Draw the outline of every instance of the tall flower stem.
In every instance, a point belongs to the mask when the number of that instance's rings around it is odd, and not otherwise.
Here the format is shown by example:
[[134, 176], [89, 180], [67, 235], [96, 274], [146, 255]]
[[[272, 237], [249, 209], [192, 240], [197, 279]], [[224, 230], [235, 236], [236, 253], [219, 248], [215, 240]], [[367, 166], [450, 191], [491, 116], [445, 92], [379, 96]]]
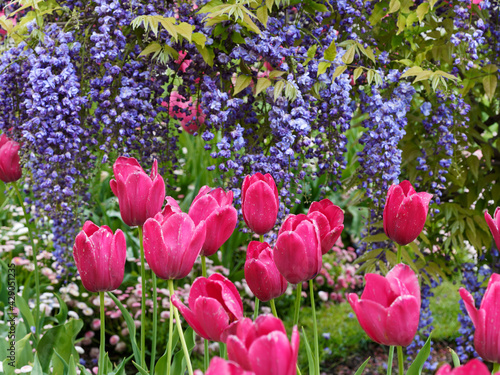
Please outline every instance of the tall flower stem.
[[33, 260], [34, 264], [35, 278], [36, 303], [36, 307], [34, 312], [35, 328], [35, 339], [38, 340], [39, 323], [40, 307], [40, 290], [39, 271], [37, 257], [37, 249], [35, 245], [32, 226], [30, 222], [30, 215], [26, 209], [16, 180], [12, 183], [20, 204], [23, 210], [24, 216], [28, 230], [29, 237], [32, 249]]
[[141, 366], [146, 369], [145, 352], [145, 336], [146, 314], [146, 282], [145, 265], [145, 261], [143, 241], [143, 230], [142, 226], [139, 226], [140, 251], [141, 261], [141, 286], [142, 290], [141, 307]]
[[166, 375], [170, 375], [171, 371], [171, 367], [172, 347], [173, 325], [173, 314], [174, 316], [173, 309], [174, 307], [170, 299], [169, 307], [170, 311], [169, 312], [169, 331], [168, 335], [167, 354], [167, 364]]
[[259, 310], [259, 306], [260, 302], [258, 298], [256, 296], [255, 298], [254, 313], [253, 317], [254, 321], [255, 321], [258, 315]]
[[100, 290], [99, 294], [100, 300], [100, 341], [99, 360], [98, 371], [99, 375], [104, 375], [104, 368], [105, 346], [105, 319], [104, 296], [104, 292]]
[[153, 335], [152, 339], [151, 358], [150, 367], [152, 374], [154, 371], [155, 362], [156, 356], [156, 352], [157, 330], [157, 280], [156, 276], [154, 272], [152, 272], [153, 295]]
[[190, 355], [186, 344], [182, 328], [178, 311], [172, 303], [172, 297], [174, 294], [173, 280], [168, 280], [168, 284], [170, 293], [170, 307], [173, 311], [175, 315], [176, 325], [178, 330], [179, 336], [187, 365], [189, 375], [193, 375], [193, 371], [192, 366], [190, 359]]
[[276, 308], [275, 304], [274, 299], [271, 299], [270, 302], [272, 312], [275, 317], [278, 317]]
[[227, 352], [226, 345], [224, 343], [220, 342], [219, 345], [220, 357], [224, 359], [227, 359]]
[[311, 278], [309, 281], [309, 289], [311, 305], [312, 312], [313, 318], [314, 340], [315, 361], [316, 363], [316, 375], [320, 375], [320, 369], [319, 350], [318, 331], [315, 305], [314, 294], [313, 280]]
[[495, 373], [500, 372], [500, 364], [498, 363], [494, 363], [493, 366], [492, 375], [497, 374]]
[[298, 283], [297, 285], [296, 294], [295, 307], [293, 324], [296, 325], [298, 324], [299, 319], [299, 315], [301, 299], [302, 287], [302, 283]]
[[396, 264], [400, 264], [402, 261], [402, 246], [398, 244], [397, 245], [397, 260]]
[[403, 375], [404, 373], [404, 362], [403, 351], [401, 346], [397, 346], [398, 361], [399, 371], [399, 375]]
[[[209, 359], [210, 359], [209, 355], [208, 340], [204, 339], [204, 369], [206, 372], [209, 366]], [[202, 255], [201, 254], [202, 270], [202, 276], [205, 277], [207, 276], [206, 265], [206, 257]]]
[[395, 347], [394, 346], [390, 346], [389, 351], [389, 355], [387, 365], [387, 375], [391, 375], [392, 373], [393, 360], [394, 350]]

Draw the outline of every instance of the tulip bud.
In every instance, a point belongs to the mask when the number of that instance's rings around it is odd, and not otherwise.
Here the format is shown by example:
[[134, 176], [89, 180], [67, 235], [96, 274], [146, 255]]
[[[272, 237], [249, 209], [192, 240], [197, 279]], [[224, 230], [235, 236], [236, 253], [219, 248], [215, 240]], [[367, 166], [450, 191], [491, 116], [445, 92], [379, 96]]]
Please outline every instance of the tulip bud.
[[250, 229], [257, 234], [262, 235], [270, 231], [274, 226], [276, 222], [279, 209], [279, 197], [277, 188], [273, 178], [270, 174], [262, 175], [260, 172], [253, 175], [245, 177], [242, 188], [242, 213], [245, 222]]
[[460, 294], [469, 315], [475, 327], [474, 340], [474, 346], [477, 353], [486, 361], [500, 363], [500, 274], [493, 273], [490, 278], [486, 291], [484, 295], [479, 309], [476, 308], [472, 295], [465, 288], [460, 288]]
[[213, 190], [209, 186], [205, 186], [200, 189], [198, 194], [193, 201], [189, 210], [189, 215], [197, 226], [203, 219], [206, 223], [206, 237], [202, 249], [201, 254], [205, 256], [213, 255], [229, 238], [232, 234], [237, 224], [237, 213], [232, 204], [233, 200], [233, 191], [225, 192], [221, 187]]
[[275, 265], [273, 252], [268, 243], [261, 243], [257, 241], [253, 241], [248, 245], [247, 252], [247, 256], [244, 269], [245, 274], [245, 278], [250, 289], [255, 296], [260, 300], [265, 302], [278, 297], [285, 293], [288, 284], [285, 278], [279, 272]]
[[322, 254], [326, 254], [334, 245], [340, 236], [343, 229], [344, 214], [342, 210], [328, 199], [324, 199], [319, 202], [313, 202], [310, 207], [308, 212], [307, 217], [315, 221], [318, 227], [320, 233]]
[[271, 315], [261, 315], [253, 323], [249, 318], [245, 318], [231, 325], [226, 331], [227, 339], [227, 351], [229, 360], [236, 362], [242, 368], [247, 371], [252, 371], [260, 375], [295, 375], [299, 346], [300, 337], [296, 326], [293, 329], [291, 341], [288, 340], [285, 328], [281, 320]]
[[20, 144], [9, 138], [3, 133], [0, 137], [0, 180], [6, 183], [14, 182], [20, 179], [22, 175], [22, 172], [20, 164], [20, 158], [18, 152], [20, 148]]
[[156, 159], [152, 166], [151, 177], [146, 174], [135, 158], [119, 157], [113, 165], [113, 169], [116, 180], [114, 179], [110, 181], [110, 185], [113, 192], [118, 198], [122, 219], [128, 226], [142, 226], [148, 218], [154, 217], [160, 211], [165, 199], [165, 185], [163, 179], [158, 173], [158, 167]]
[[395, 184], [390, 187], [387, 195], [385, 207], [383, 213], [383, 219], [384, 231], [389, 238], [400, 245], [406, 245], [415, 240], [422, 231], [426, 220], [432, 194], [424, 192], [416, 193], [410, 182], [405, 180], [398, 185]]
[[180, 279], [186, 277], [192, 269], [195, 261], [199, 254], [205, 238], [206, 232], [205, 222], [201, 221], [196, 227], [193, 221], [186, 213], [172, 213], [165, 217], [160, 212], [153, 218], [148, 219], [144, 225], [144, 247], [145, 257], [149, 266], [156, 275], [163, 279]]
[[[484, 363], [477, 359], [472, 359], [466, 364], [452, 369], [450, 365], [448, 364], [443, 365], [436, 373], [436, 375], [490, 375], [488, 368]], [[500, 375], [499, 371], [496, 375]]]
[[118, 229], [114, 235], [110, 228], [106, 226], [99, 227], [90, 221], [87, 221], [84, 225], [82, 231], [77, 235], [73, 249], [73, 256], [83, 284], [86, 289], [91, 292], [110, 291], [117, 289], [121, 284], [123, 280], [126, 257], [126, 243], [124, 233]]
[[489, 227], [495, 242], [497, 249], [499, 249], [500, 251], [500, 207], [497, 207], [495, 211], [493, 219], [491, 216], [488, 212], [485, 212], [485, 219]]
[[287, 281], [293, 284], [297, 284], [312, 279], [320, 272], [322, 265], [322, 260], [321, 241], [319, 231], [316, 222], [310, 219], [304, 214], [298, 215], [290, 215], [285, 221], [279, 231], [274, 251], [274, 260], [277, 268]]
[[187, 322], [198, 335], [208, 340], [217, 341], [222, 341], [222, 334], [229, 324], [242, 318], [243, 316], [243, 306], [241, 298], [234, 284], [228, 278], [216, 273], [207, 278], [203, 277], [199, 277], [193, 282], [188, 299], [189, 308], [184, 305], [175, 294], [172, 297], [172, 302], [179, 310]]
[[418, 327], [421, 302], [420, 289], [417, 277], [408, 265], [398, 264], [384, 277], [377, 274], [365, 274], [366, 285], [360, 300], [354, 292], [348, 295], [349, 302], [354, 311], [361, 326], [370, 338], [377, 343], [389, 346], [408, 346], [413, 340]]
[[[214, 357], [210, 362], [209, 367], [204, 375], [256, 375], [254, 372], [249, 372], [244, 370], [236, 363], [231, 361], [227, 361], [219, 357]], [[203, 375], [203, 374], [200, 370], [196, 370], [194, 375]]]

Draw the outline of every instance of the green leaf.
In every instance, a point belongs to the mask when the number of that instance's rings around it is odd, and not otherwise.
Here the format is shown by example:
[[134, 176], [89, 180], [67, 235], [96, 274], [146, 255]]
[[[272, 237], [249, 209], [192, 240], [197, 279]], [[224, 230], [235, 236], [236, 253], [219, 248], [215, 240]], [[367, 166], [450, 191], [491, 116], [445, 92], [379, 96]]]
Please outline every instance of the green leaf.
[[129, 360], [134, 356], [132, 355], [127, 358], [124, 359], [112, 372], [108, 372], [108, 375], [125, 375], [124, 367]]
[[318, 65], [318, 70], [317, 74], [318, 76], [325, 73], [328, 68], [332, 65], [332, 63], [326, 62], [320, 62]]
[[56, 298], [58, 299], [59, 305], [59, 312], [55, 317], [57, 320], [59, 324], [64, 324], [66, 321], [68, 313], [68, 308], [66, 304], [59, 295], [58, 293], [55, 293]]
[[422, 22], [425, 16], [428, 12], [429, 8], [429, 3], [426, 2], [419, 5], [416, 11], [417, 16], [419, 21]]
[[73, 355], [71, 355], [70, 358], [68, 365], [68, 375], [77, 375], [76, 368], [76, 364]]
[[382, 1], [375, 4], [372, 14], [369, 19], [370, 22], [373, 26], [377, 24], [383, 17], [387, 15], [387, 11], [386, 10], [388, 5], [387, 1]]
[[460, 360], [457, 354], [453, 349], [449, 348], [449, 350], [451, 353], [454, 366], [455, 367], [459, 367], [460, 365]]
[[192, 34], [192, 41], [199, 46], [204, 47], [207, 40], [205, 35], [201, 33], [197, 32]]
[[356, 259], [355, 258], [354, 264], [357, 264], [362, 263], [371, 259], [374, 259], [378, 257], [383, 251], [383, 249], [374, 249], [376, 250], [369, 251], [365, 253], [361, 256]]
[[388, 238], [386, 234], [384, 233], [379, 233], [377, 234], [368, 236], [362, 239], [362, 242], [368, 242], [366, 243], [376, 242], [380, 242], [388, 240]]
[[371, 69], [369, 69], [367, 73], [367, 80], [369, 85], [371, 85], [372, 81], [373, 81], [374, 75], [375, 74], [373, 70]]
[[339, 65], [335, 70], [332, 76], [332, 83], [334, 79], [342, 74], [347, 68], [347, 66], [345, 65]]
[[483, 70], [487, 73], [492, 74], [497, 72], [498, 71], [498, 67], [497, 66], [493, 64], [486, 65], [488, 66], [483, 67]]
[[43, 372], [42, 368], [38, 359], [38, 354], [35, 354], [34, 362], [33, 364], [33, 368], [31, 372], [31, 375], [44, 375]]
[[309, 375], [313, 375], [316, 373], [315, 370], [315, 362], [310, 345], [309, 344], [306, 333], [303, 327], [302, 328], [302, 336], [304, 337], [304, 341], [306, 349], [307, 359], [308, 359]]
[[168, 18], [166, 18], [162, 17], [160, 21], [159, 21], [161, 24], [172, 37], [174, 37], [175, 41], [178, 41], [178, 34], [175, 26], [173, 22]]
[[[173, 359], [171, 371], [172, 374], [184, 374], [187, 365], [184, 354], [184, 352], [181, 348], [175, 355]], [[195, 333], [190, 326], [184, 333], [185, 342], [189, 353], [191, 353], [194, 348], [195, 344], [195, 337], [196, 337]]]
[[353, 78], [355, 82], [363, 72], [363, 67], [359, 67], [355, 69], [353, 73]]
[[133, 364], [137, 369], [141, 375], [150, 375], [148, 371], [143, 368], [138, 364], [136, 362], [132, 361]]
[[353, 62], [356, 49], [356, 47], [357, 46], [353, 45], [352, 46], [348, 48], [346, 52], [342, 57], [342, 61], [346, 64], [350, 64]]
[[493, 74], [487, 76], [483, 78], [482, 82], [483, 84], [484, 90], [490, 101], [493, 100], [495, 93], [497, 85], [497, 76]]
[[267, 78], [263, 77], [258, 79], [257, 82], [255, 90], [255, 94], [256, 96], [261, 92], [271, 86], [272, 82]]
[[259, 7], [256, 12], [257, 17], [259, 20], [264, 26], [265, 27], [267, 27], [268, 17], [268, 9], [265, 5], [260, 7]]
[[192, 34], [194, 26], [190, 25], [189, 23], [183, 22], [178, 25], [175, 25], [175, 28], [178, 34], [179, 34], [185, 38], [190, 42], [192, 41]]
[[368, 357], [366, 361], [361, 365], [355, 373], [354, 375], [362, 375], [363, 372], [368, 363], [371, 358], [372, 357]]
[[[308, 2], [304, 1], [304, 5], [306, 5], [312, 9], [314, 11], [319, 12], [327, 12], [328, 10], [328, 8], [323, 4], [317, 3], [313, 1], [309, 0]], [[314, 13], [316, 12], [312, 12]]]
[[402, 74], [400, 78], [403, 78], [411, 76], [415, 76], [424, 70], [422, 68], [418, 66], [414, 66], [409, 69], [403, 74]]
[[141, 52], [139, 56], [146, 56], [152, 53], [154, 53], [159, 51], [163, 48], [162, 47], [158, 42], [152, 42]]
[[18, 295], [16, 295], [16, 304], [20, 311], [27, 325], [28, 325], [27, 330], [30, 331], [30, 327], [35, 326], [35, 322], [31, 311], [27, 303], [23, 297]]
[[234, 91], [233, 95], [235, 95], [243, 90], [247, 87], [249, 86], [252, 81], [252, 80], [251, 76], [243, 75], [241, 75], [237, 77], [236, 82], [234, 87]]
[[274, 90], [274, 101], [276, 101], [278, 97], [280, 97], [285, 85], [285, 83], [283, 80], [279, 80], [275, 85]]
[[335, 44], [335, 40], [333, 40], [330, 44], [328, 48], [325, 50], [324, 55], [324, 59], [328, 60], [329, 61], [334, 61], [337, 54], [337, 50]]
[[261, 33], [260, 29], [257, 26], [249, 16], [245, 12], [243, 19], [243, 24], [247, 29], [256, 33], [259, 34]]
[[389, 5], [389, 9], [388, 14], [394, 13], [400, 9], [401, 4], [399, 0], [391, 0]]
[[307, 54], [308, 58], [305, 61], [303, 65], [306, 66], [315, 56], [318, 46], [319, 45], [313, 45], [308, 49]]
[[421, 375], [423, 367], [428, 358], [430, 354], [431, 346], [431, 339], [432, 331], [426, 342], [411, 365], [406, 374], [407, 375]]
[[272, 79], [279, 77], [280, 77], [286, 73], [287, 72], [276, 70], [274, 70], [269, 73], [269, 78]]
[[29, 333], [24, 337], [15, 343], [15, 354], [16, 352], [15, 358], [16, 368], [18, 369], [24, 366], [33, 361], [33, 355], [32, 348], [30, 342], [31, 333]]
[[268, 0], [264, 1], [266, 2], [266, 6], [269, 10], [273, 10], [272, 9], [274, 3], [274, 0]]
[[398, 28], [397, 35], [398, 35], [402, 32], [403, 32], [406, 26], [406, 17], [401, 13], [399, 13], [398, 18], [397, 24]]
[[197, 44], [196, 46], [198, 50], [202, 56], [204, 60], [209, 66], [213, 66], [213, 60], [215, 55], [212, 49], [212, 48], [201, 47], [201, 46]]
[[112, 299], [116, 305], [120, 310], [126, 322], [133, 351], [135, 361], [140, 363], [141, 358], [139, 349], [136, 342], [136, 328], [134, 320], [128, 311], [118, 299], [110, 292], [107, 292], [108, 296]]

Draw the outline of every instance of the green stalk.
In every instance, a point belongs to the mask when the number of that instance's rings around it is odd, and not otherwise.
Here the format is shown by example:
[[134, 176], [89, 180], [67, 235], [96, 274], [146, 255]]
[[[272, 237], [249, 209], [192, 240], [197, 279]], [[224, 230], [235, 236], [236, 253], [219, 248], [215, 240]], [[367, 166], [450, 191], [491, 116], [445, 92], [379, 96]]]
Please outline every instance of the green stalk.
[[224, 343], [220, 342], [219, 345], [220, 357], [227, 360], [227, 352], [226, 345]]
[[392, 373], [393, 360], [394, 350], [395, 347], [390, 345], [389, 354], [387, 365], [387, 375], [391, 375]]
[[493, 366], [492, 375], [497, 374], [495, 373], [500, 372], [500, 364], [498, 363], [494, 363]]
[[[208, 340], [204, 339], [204, 370], [207, 371], [209, 364], [210, 357], [208, 345]], [[201, 255], [202, 269], [202, 276], [206, 278], [207, 273], [206, 268], [206, 257], [203, 255]]]
[[30, 221], [30, 215], [27, 211], [18, 186], [16, 181], [12, 182], [12, 183], [20, 204], [23, 210], [24, 216], [28, 230], [29, 237], [32, 249], [32, 252], [35, 271], [35, 279], [36, 301], [36, 307], [34, 312], [35, 328], [35, 332], [34, 336], [36, 341], [38, 340], [39, 322], [40, 306], [40, 288], [39, 273], [37, 257], [37, 249], [35, 245], [33, 234], [33, 230]]
[[259, 302], [260, 302], [258, 298], [256, 296], [255, 298], [254, 315], [253, 317], [254, 321], [255, 321], [258, 315], [259, 309]]
[[100, 298], [100, 341], [99, 360], [98, 371], [99, 375], [104, 375], [104, 371], [105, 343], [105, 319], [104, 296], [104, 292], [100, 290], [99, 294]]
[[299, 320], [299, 314], [301, 298], [302, 287], [302, 283], [298, 283], [297, 285], [296, 294], [295, 306], [294, 317], [294, 321], [293, 319], [294, 325], [297, 325]]
[[174, 294], [173, 280], [168, 280], [168, 284], [170, 292], [171, 303], [170, 307], [173, 311], [175, 315], [176, 325], [178, 330], [179, 336], [187, 365], [189, 375], [193, 375], [193, 371], [190, 359], [190, 355], [186, 344], [182, 328], [178, 311], [172, 303], [172, 297]]
[[157, 329], [157, 281], [156, 274], [152, 271], [153, 294], [153, 335], [152, 339], [151, 360], [150, 365], [151, 373], [154, 374], [156, 354]]
[[141, 259], [141, 286], [142, 290], [141, 307], [141, 313], [142, 311], [141, 318], [141, 367], [147, 369], [145, 357], [145, 336], [146, 314], [146, 282], [145, 263], [143, 241], [143, 235], [142, 226], [139, 226], [140, 251]]
[[403, 351], [401, 346], [397, 346], [398, 361], [399, 369], [399, 375], [404, 375], [404, 364]]
[[171, 371], [172, 346], [173, 326], [173, 310], [174, 306], [172, 304], [170, 299], [169, 310], [170, 308], [169, 317], [169, 331], [167, 349], [167, 364], [166, 375], [170, 375]]
[[278, 317], [278, 316], [274, 300], [275, 299], [271, 299], [270, 302], [271, 307], [273, 315], [276, 317]]
[[402, 261], [402, 246], [398, 244], [397, 245], [397, 263], [395, 264], [400, 264]]
[[318, 333], [316, 313], [315, 307], [314, 294], [313, 281], [311, 278], [309, 281], [309, 287], [311, 306], [313, 318], [314, 340], [315, 361], [316, 363], [316, 375], [320, 375], [320, 369], [319, 350], [319, 346]]

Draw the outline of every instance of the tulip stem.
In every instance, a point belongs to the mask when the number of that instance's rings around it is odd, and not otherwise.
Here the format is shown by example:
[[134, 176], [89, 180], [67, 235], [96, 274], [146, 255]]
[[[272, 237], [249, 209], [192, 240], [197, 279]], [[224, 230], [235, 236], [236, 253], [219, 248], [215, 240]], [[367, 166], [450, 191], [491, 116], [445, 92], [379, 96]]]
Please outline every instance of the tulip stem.
[[170, 307], [173, 311], [175, 315], [176, 325], [178, 330], [179, 336], [187, 365], [189, 375], [193, 375], [193, 371], [190, 359], [190, 355], [187, 347], [182, 328], [178, 311], [172, 303], [172, 297], [174, 294], [173, 280], [168, 280], [168, 284], [170, 292], [171, 303]]
[[37, 257], [37, 249], [35, 245], [33, 234], [33, 229], [30, 222], [30, 215], [26, 209], [16, 180], [12, 183], [20, 204], [23, 210], [24, 216], [28, 230], [29, 237], [32, 249], [33, 260], [34, 264], [35, 278], [36, 302], [36, 307], [34, 313], [35, 327], [35, 331], [34, 335], [36, 342], [38, 339], [39, 324], [40, 304], [40, 288], [39, 273]]
[[99, 362], [98, 371], [99, 375], [103, 375], [104, 373], [105, 341], [105, 319], [104, 296], [104, 292], [100, 290], [99, 294], [100, 298], [100, 343], [99, 358]]
[[309, 281], [309, 289], [311, 305], [312, 312], [313, 318], [314, 340], [315, 361], [316, 363], [316, 375], [320, 375], [320, 367], [319, 350], [318, 333], [316, 313], [314, 295], [314, 290], [313, 281], [311, 278]]
[[297, 325], [299, 320], [299, 314], [301, 299], [302, 288], [302, 284], [301, 282], [297, 284], [296, 295], [295, 305], [294, 318], [293, 323], [294, 321], [294, 325]]
[[219, 345], [220, 357], [227, 360], [227, 354], [226, 345], [224, 343], [220, 342]]
[[258, 315], [259, 309], [259, 302], [260, 302], [258, 298], [256, 297], [255, 297], [254, 314], [253, 318], [254, 320], [255, 321]]
[[394, 346], [390, 346], [389, 351], [389, 353], [387, 365], [387, 375], [391, 375], [392, 373], [393, 360], [394, 350], [395, 347]]
[[397, 245], [397, 260], [396, 264], [400, 264], [402, 261], [402, 246], [398, 244]]
[[[169, 310], [169, 332], [168, 336], [167, 353], [167, 364], [166, 375], [170, 375], [171, 369], [172, 347], [173, 325], [173, 309], [174, 307], [172, 303], [170, 297]], [[170, 294], [171, 298], [172, 294]]]
[[[209, 355], [208, 340], [204, 339], [204, 367], [206, 372], [209, 366]], [[206, 257], [203, 255], [201, 255], [202, 271], [202, 276], [205, 277], [207, 276], [206, 265]]]
[[270, 302], [272, 312], [274, 316], [278, 318], [277, 312], [275, 304], [274, 299], [271, 299]]
[[493, 366], [492, 375], [497, 374], [495, 373], [500, 372], [500, 364], [498, 363], [494, 363]]
[[144, 254], [143, 237], [143, 233], [142, 226], [139, 226], [140, 251], [141, 261], [141, 288], [142, 292], [141, 305], [141, 366], [146, 369], [145, 352], [145, 336], [146, 314], [146, 286], [145, 261]]
[[397, 346], [398, 361], [399, 371], [399, 375], [404, 375], [404, 362], [403, 351], [402, 346]]
[[153, 271], [152, 273], [153, 295], [153, 334], [152, 341], [151, 356], [151, 360], [150, 365], [151, 373], [154, 373], [154, 369], [156, 356], [156, 352], [157, 330], [157, 280], [156, 275]]

